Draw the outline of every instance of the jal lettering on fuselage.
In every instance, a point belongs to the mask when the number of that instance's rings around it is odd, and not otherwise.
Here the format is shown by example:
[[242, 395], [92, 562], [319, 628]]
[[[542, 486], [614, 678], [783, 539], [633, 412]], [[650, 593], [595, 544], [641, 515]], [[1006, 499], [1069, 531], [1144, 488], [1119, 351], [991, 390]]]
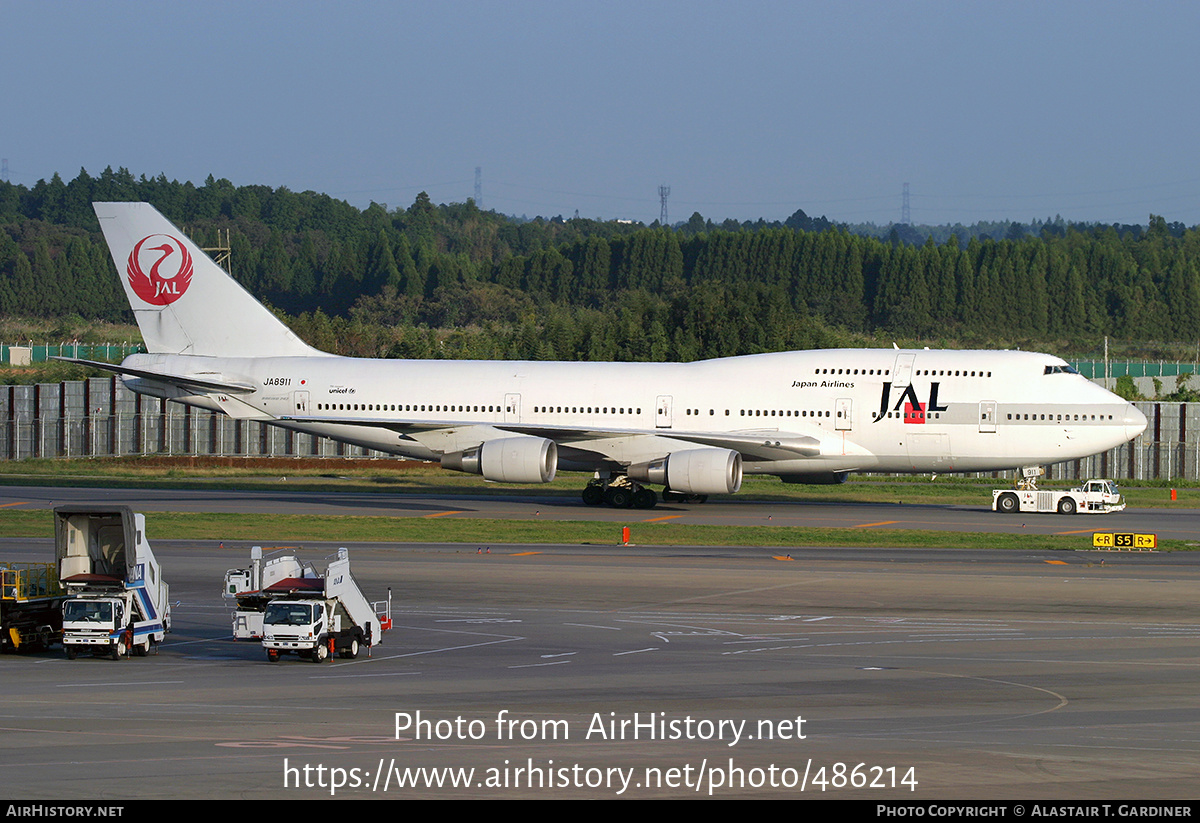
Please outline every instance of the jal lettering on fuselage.
[[947, 411], [948, 406], [938, 404], [939, 396], [940, 382], [936, 381], [931, 383], [928, 405], [922, 403], [914, 386], [910, 384], [903, 388], [894, 406], [889, 410], [889, 404], [893, 386], [892, 382], [884, 382], [881, 395], [880, 406], [873, 422], [877, 423], [886, 417], [888, 412], [899, 412], [903, 404], [905, 411], [905, 422], [923, 423], [927, 414], [931, 413]]

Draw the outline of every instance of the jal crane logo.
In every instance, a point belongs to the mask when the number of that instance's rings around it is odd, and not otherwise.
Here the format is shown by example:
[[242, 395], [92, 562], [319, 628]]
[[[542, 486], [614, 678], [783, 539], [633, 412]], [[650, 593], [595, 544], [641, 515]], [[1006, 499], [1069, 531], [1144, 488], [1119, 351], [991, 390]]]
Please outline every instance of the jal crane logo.
[[162, 234], [154, 234], [144, 238], [136, 244], [128, 259], [127, 274], [130, 285], [139, 298], [151, 305], [166, 306], [180, 298], [188, 290], [193, 274], [193, 260], [186, 248], [177, 238]]

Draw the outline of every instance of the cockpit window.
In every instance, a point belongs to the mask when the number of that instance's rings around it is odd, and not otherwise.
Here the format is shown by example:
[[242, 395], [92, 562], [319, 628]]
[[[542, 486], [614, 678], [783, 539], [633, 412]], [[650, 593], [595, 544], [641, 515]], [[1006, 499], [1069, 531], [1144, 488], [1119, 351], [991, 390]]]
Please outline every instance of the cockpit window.
[[1071, 366], [1065, 364], [1063, 365], [1047, 365], [1044, 369], [1044, 373], [1045, 375], [1062, 373], [1079, 374], [1079, 372]]

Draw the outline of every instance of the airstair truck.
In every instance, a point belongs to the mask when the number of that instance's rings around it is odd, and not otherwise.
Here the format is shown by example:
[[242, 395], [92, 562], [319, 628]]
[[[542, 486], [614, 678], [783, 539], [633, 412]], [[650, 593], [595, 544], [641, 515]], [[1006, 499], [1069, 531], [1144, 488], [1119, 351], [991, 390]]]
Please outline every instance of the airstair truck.
[[292, 652], [315, 663], [323, 662], [335, 653], [348, 660], [357, 657], [360, 651], [382, 642], [382, 634], [391, 628], [391, 593], [389, 588], [388, 600], [372, 603], [367, 600], [350, 572], [348, 550], [340, 548], [334, 561], [330, 562], [324, 575], [315, 579], [293, 578], [272, 585], [266, 590], [281, 595], [268, 603], [263, 614], [263, 644], [269, 661], [277, 662], [282, 654]]
[[248, 568], [227, 570], [222, 595], [227, 600], [234, 600], [235, 604], [232, 616], [232, 633], [235, 640], [262, 640], [264, 611], [271, 601], [286, 596], [286, 591], [273, 587], [285, 580], [314, 580], [321, 577], [312, 565], [301, 561], [290, 546], [270, 549], [265, 557], [263, 547], [255, 546], [251, 548], [251, 562]]
[[142, 657], [163, 640], [170, 627], [169, 587], [162, 577], [161, 569], [145, 536], [145, 518], [124, 506], [63, 506], [55, 509], [55, 539], [60, 581], [69, 594], [63, 605], [63, 646], [69, 660], [84, 651], [108, 655], [117, 661], [132, 652]]

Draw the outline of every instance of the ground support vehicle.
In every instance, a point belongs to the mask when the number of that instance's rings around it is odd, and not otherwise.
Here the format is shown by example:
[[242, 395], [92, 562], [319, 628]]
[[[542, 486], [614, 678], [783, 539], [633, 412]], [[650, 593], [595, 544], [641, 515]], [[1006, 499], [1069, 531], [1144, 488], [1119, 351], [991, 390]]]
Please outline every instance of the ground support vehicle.
[[225, 575], [222, 597], [235, 602], [232, 618], [232, 633], [235, 640], [261, 641], [263, 633], [263, 614], [268, 604], [273, 600], [286, 595], [286, 591], [271, 588], [285, 580], [318, 579], [320, 575], [311, 564], [302, 562], [294, 552], [294, 547], [283, 547], [266, 550], [271, 553], [265, 556], [263, 547], [256, 546], [251, 548], [251, 562], [249, 568], [228, 570]]
[[391, 628], [391, 590], [386, 600], [372, 603], [367, 600], [350, 572], [348, 551], [342, 547], [323, 575], [315, 578], [292, 578], [273, 584], [264, 591], [278, 595], [267, 604], [263, 614], [262, 643], [269, 661], [277, 662], [282, 654], [293, 652], [303, 658], [319, 663], [336, 654], [348, 659], [356, 658], [361, 650], [382, 642], [382, 634]]
[[9, 651], [45, 648], [60, 640], [62, 633], [62, 604], [66, 596], [59, 583], [57, 571], [54, 563], [36, 563], [2, 562], [0, 566], [0, 650]]
[[1034, 488], [1026, 488], [993, 490], [993, 510], [1004, 513], [1031, 512], [1069, 514], [1100, 514], [1124, 510], [1125, 503], [1116, 484], [1110, 480], [1091, 480], [1079, 487], [1068, 490], [1042, 490]]
[[169, 587], [162, 577], [161, 569], [145, 536], [145, 518], [125, 506], [63, 506], [55, 509], [55, 536], [59, 578], [69, 595], [62, 605], [63, 646], [68, 658], [73, 659], [81, 652], [105, 654], [117, 661], [131, 652], [143, 657], [163, 640], [170, 627]]

